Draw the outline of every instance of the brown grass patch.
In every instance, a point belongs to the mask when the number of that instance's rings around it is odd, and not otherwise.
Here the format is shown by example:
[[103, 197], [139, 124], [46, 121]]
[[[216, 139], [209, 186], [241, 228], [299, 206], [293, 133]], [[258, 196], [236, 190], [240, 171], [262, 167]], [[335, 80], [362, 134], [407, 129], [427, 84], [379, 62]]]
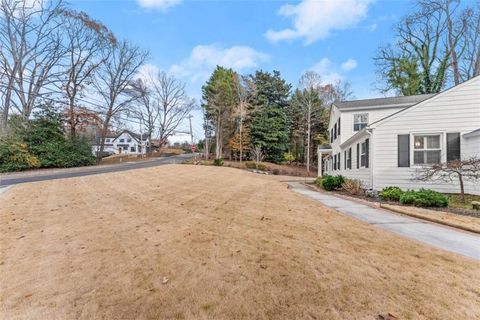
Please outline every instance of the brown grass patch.
[[373, 319], [379, 314], [391, 313], [401, 319], [480, 319], [480, 263], [399, 237], [332, 211], [287, 189], [285, 184], [249, 172], [209, 166], [172, 165], [116, 173], [19, 185], [1, 196], [0, 221], [0, 285], [0, 317], [4, 319], [349, 319]]

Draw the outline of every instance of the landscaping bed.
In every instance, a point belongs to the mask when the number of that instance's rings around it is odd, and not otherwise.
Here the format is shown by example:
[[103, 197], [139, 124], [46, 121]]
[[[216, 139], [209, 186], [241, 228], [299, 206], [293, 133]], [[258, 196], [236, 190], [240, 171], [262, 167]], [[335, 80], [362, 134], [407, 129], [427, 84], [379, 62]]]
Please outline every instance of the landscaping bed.
[[[407, 190], [401, 190], [397, 187], [388, 187], [383, 189], [384, 195], [382, 198], [382, 191], [375, 193], [368, 193], [359, 186], [352, 189], [351, 185], [354, 180], [342, 178], [342, 181], [338, 181], [328, 182], [326, 186], [327, 190], [343, 196], [352, 197], [381, 205], [388, 205], [406, 208], [416, 208], [420, 207], [435, 212], [443, 212], [451, 214], [466, 216], [476, 218], [480, 218], [480, 211], [472, 209], [472, 201], [480, 201], [480, 196], [474, 195], [465, 195], [465, 202], [462, 202], [459, 194], [443, 194], [427, 189], [420, 189], [419, 191]], [[314, 184], [317, 189], [325, 190], [325, 187], [321, 186], [318, 181]], [[419, 193], [421, 199], [417, 202], [415, 198]], [[346, 189], [346, 182], [349, 183], [350, 188]], [[406, 195], [401, 200], [400, 197], [401, 195]]]

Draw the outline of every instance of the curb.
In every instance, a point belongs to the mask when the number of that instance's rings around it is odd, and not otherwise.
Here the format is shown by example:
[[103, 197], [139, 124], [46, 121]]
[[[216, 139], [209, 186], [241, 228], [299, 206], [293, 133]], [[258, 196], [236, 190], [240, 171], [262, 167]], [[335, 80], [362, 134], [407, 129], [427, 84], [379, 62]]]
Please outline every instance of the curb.
[[410, 216], [419, 219], [424, 220], [435, 223], [440, 224], [470, 232], [477, 234], [480, 234], [480, 230], [475, 229], [453, 223], [448, 222], [441, 220], [436, 219], [427, 217], [420, 215], [414, 214], [400, 209], [394, 208], [380, 204], [380, 207], [384, 209], [398, 213], [404, 215]]

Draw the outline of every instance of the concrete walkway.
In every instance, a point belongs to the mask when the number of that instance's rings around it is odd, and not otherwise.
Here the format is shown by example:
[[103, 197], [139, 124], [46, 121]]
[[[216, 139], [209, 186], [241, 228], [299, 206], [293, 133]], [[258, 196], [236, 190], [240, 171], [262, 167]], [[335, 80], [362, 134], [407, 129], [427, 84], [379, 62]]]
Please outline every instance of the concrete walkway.
[[303, 195], [318, 201], [325, 205], [343, 213], [358, 219], [408, 238], [423, 242], [436, 247], [472, 258], [480, 260], [480, 236], [470, 233], [461, 231], [409, 217], [399, 215], [383, 209], [370, 207], [361, 203], [324, 193], [311, 190], [299, 182], [289, 182], [290, 187], [295, 191]]

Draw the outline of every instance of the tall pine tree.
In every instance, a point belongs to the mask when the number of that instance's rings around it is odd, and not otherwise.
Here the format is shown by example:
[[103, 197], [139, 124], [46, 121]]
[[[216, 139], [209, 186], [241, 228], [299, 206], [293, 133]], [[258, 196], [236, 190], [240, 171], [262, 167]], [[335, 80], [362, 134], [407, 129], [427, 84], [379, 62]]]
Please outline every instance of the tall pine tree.
[[249, 124], [251, 135], [252, 146], [261, 146], [267, 160], [278, 163], [283, 160], [283, 155], [287, 147], [289, 140], [289, 120], [287, 116], [287, 108], [291, 85], [281, 78], [280, 72], [276, 71], [272, 73], [261, 71], [256, 71], [255, 75], [250, 76], [255, 88], [255, 94], [252, 98], [251, 104], [253, 111], [250, 115]]

